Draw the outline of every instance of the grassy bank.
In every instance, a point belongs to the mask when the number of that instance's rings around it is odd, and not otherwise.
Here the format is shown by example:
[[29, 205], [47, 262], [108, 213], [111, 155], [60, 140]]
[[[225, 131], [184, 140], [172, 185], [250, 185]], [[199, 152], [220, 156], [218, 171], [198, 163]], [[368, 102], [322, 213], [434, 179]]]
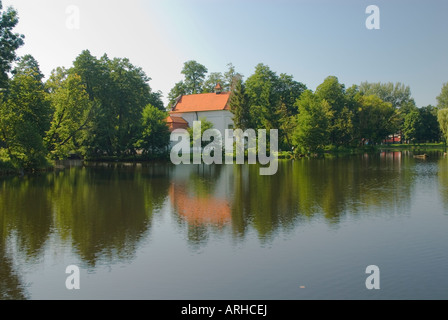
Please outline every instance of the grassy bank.
[[445, 143], [423, 143], [419, 144], [394, 144], [382, 145], [378, 147], [382, 150], [390, 150], [394, 151], [405, 150], [423, 150], [432, 151], [430, 150], [438, 151], [442, 151], [446, 150], [446, 146]]

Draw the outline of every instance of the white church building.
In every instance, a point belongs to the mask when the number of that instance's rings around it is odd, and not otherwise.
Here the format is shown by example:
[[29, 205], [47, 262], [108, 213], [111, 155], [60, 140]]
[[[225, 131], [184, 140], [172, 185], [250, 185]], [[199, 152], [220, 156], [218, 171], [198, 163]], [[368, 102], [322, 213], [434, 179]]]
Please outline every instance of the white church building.
[[225, 129], [233, 129], [234, 125], [233, 119], [233, 115], [230, 110], [229, 102], [230, 98], [230, 92], [223, 92], [219, 83], [215, 89], [215, 93], [208, 93], [188, 95], [181, 95], [171, 109], [167, 122], [171, 130], [193, 128], [193, 122], [205, 119], [213, 124], [213, 128], [219, 130], [224, 137]]

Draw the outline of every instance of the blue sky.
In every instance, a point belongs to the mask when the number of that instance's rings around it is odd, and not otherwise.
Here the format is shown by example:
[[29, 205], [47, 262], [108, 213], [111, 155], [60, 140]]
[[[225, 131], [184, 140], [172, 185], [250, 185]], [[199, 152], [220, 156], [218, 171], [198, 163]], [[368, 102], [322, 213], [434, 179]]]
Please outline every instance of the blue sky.
[[[20, 22], [15, 30], [26, 35], [25, 44], [19, 51], [19, 55], [32, 54], [38, 61], [44, 74], [49, 75], [51, 70], [59, 66], [69, 67], [82, 50], [89, 49], [92, 54], [99, 57], [105, 53], [110, 57], [128, 57], [134, 65], [141, 67], [152, 79], [150, 84], [154, 91], [160, 90], [166, 96], [175, 83], [182, 79], [180, 72], [185, 61], [195, 60], [207, 67], [210, 72], [226, 72], [228, 62], [247, 78], [258, 63], [264, 63], [277, 73], [287, 73], [313, 90], [328, 76], [333, 75], [348, 87], [363, 82], [399, 82], [409, 85], [418, 106], [435, 105], [443, 83], [448, 82], [448, 0], [419, 1], [413, 0], [293, 0], [127, 0], [2, 0], [5, 7], [12, 5], [19, 11]], [[380, 30], [368, 30], [365, 26], [367, 6], [374, 4], [380, 8]], [[71, 4], [79, 9], [79, 29], [69, 29], [66, 22], [71, 16], [66, 11]]]

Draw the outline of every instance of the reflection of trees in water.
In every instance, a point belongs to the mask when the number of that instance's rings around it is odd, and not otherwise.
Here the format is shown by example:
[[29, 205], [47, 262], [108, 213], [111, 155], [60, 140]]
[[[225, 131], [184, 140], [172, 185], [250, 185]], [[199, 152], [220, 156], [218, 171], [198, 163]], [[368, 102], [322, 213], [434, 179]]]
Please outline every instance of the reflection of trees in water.
[[439, 160], [438, 165], [439, 170], [438, 174], [440, 195], [442, 202], [443, 203], [445, 207], [445, 211], [448, 211], [448, 158], [444, 157]]
[[[40, 176], [34, 176], [21, 179], [6, 179], [0, 185], [0, 193], [1, 243], [6, 243], [8, 238], [13, 240], [15, 250], [26, 260], [33, 259], [37, 261], [41, 256], [46, 242], [52, 233], [56, 232], [63, 240], [71, 242], [75, 251], [88, 266], [95, 266], [98, 261], [105, 263], [114, 263], [122, 259], [132, 259], [140, 241], [150, 227], [154, 211], [162, 207], [168, 191], [170, 166], [163, 165], [131, 166], [117, 164], [111, 167], [74, 168]], [[8, 260], [4, 260], [5, 266], [9, 265]], [[13, 281], [13, 272], [10, 279]]]
[[[413, 157], [402, 157], [400, 153], [386, 153], [381, 154], [327, 159], [304, 159], [297, 161], [280, 161], [278, 173], [272, 176], [260, 176], [258, 165], [208, 166], [186, 166], [177, 170], [173, 175], [173, 180], [170, 189], [170, 197], [180, 226], [185, 227], [189, 241], [197, 245], [204, 244], [212, 233], [222, 232], [224, 226], [230, 225], [235, 239], [242, 240], [250, 229], [255, 229], [262, 242], [270, 240], [279, 232], [290, 232], [298, 225], [315, 218], [323, 218], [331, 224], [337, 226], [342, 217], [347, 214], [355, 215], [382, 212], [389, 214], [397, 212], [406, 212], [415, 178]], [[221, 187], [226, 184], [227, 189]]]
[[95, 266], [98, 261], [105, 263], [112, 263], [118, 260], [129, 260], [133, 258], [139, 242], [150, 227], [154, 211], [160, 207], [166, 197], [169, 180], [167, 174], [167, 167], [156, 169], [152, 167], [136, 168], [136, 166], [124, 167], [106, 167], [86, 168], [75, 171], [61, 171], [54, 180], [54, 186], [48, 196], [53, 199], [56, 225], [61, 232], [63, 239], [71, 239], [73, 245], [83, 261], [87, 262], [89, 266]]
[[18, 251], [23, 254], [26, 259], [38, 259], [41, 253], [51, 231], [52, 226], [51, 209], [51, 202], [47, 199], [45, 191], [42, 186], [46, 181], [44, 176], [21, 178], [5, 179], [0, 186], [0, 215], [3, 221], [1, 226], [5, 229], [1, 241], [5, 241], [9, 237], [13, 238]]
[[0, 300], [23, 300], [28, 299], [28, 294], [27, 294], [25, 286], [23, 285], [19, 276], [14, 268], [13, 264], [6, 254], [4, 248], [0, 247]]
[[268, 238], [280, 229], [284, 231], [291, 230], [298, 221], [304, 221], [322, 215], [330, 223], [337, 224], [345, 213], [355, 214], [366, 213], [374, 207], [380, 208], [398, 208], [403, 209], [407, 207], [415, 175], [409, 164], [410, 158], [403, 158], [398, 154], [388, 154], [328, 159], [304, 159], [297, 161], [281, 161], [276, 176], [260, 176], [256, 166], [236, 166], [234, 172], [235, 189], [232, 207], [232, 224], [236, 234], [244, 235], [248, 226], [254, 226], [261, 238]]

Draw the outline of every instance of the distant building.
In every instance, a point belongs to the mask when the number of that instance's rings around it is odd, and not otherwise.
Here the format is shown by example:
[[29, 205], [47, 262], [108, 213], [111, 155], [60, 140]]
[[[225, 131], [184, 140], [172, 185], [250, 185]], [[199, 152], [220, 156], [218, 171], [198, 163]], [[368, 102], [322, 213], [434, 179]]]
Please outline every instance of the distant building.
[[179, 97], [173, 106], [170, 112], [170, 116], [166, 119], [171, 131], [181, 128], [182, 129], [193, 128], [193, 122], [203, 118], [212, 123], [214, 128], [220, 131], [223, 136], [226, 129], [233, 129], [234, 125], [233, 119], [233, 115], [230, 110], [229, 102], [230, 98], [230, 92], [222, 92], [222, 88], [219, 83], [215, 88], [215, 93], [208, 93], [187, 95], [183, 95]]

